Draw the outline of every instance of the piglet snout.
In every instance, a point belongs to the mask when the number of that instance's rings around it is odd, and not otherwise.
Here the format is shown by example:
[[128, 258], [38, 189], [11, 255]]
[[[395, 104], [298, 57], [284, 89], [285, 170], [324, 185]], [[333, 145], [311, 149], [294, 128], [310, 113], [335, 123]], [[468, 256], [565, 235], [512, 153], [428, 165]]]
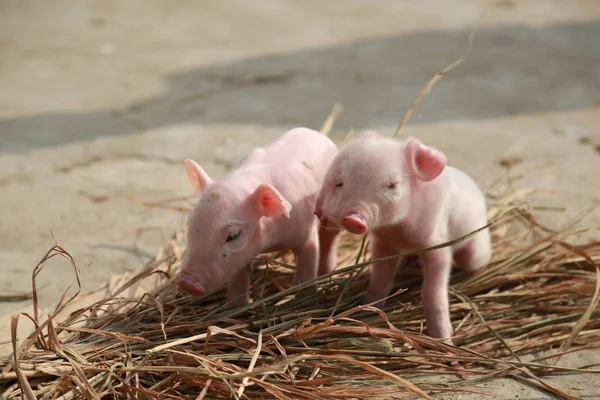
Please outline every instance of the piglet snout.
[[356, 213], [353, 213], [346, 216], [342, 219], [342, 224], [347, 231], [354, 234], [363, 234], [367, 232], [368, 228], [367, 224], [363, 217]]
[[185, 274], [181, 274], [176, 281], [177, 286], [178, 286], [183, 290], [188, 293], [195, 296], [201, 296], [205, 293], [205, 289], [191, 276]]

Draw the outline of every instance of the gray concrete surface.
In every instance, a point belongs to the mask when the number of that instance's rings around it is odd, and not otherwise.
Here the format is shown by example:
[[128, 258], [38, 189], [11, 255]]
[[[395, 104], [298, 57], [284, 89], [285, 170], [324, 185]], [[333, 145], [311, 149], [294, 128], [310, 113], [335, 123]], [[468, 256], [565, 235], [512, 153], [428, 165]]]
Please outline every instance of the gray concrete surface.
[[[505, 157], [522, 159], [514, 172], [528, 172], [524, 184], [555, 191], [538, 199], [544, 204], [566, 206], [567, 212], [539, 215], [556, 226], [600, 201], [600, 4], [597, 0], [395, 1], [219, 1], [56, 1], [0, 0], [0, 292], [6, 294], [31, 290], [31, 270], [53, 242], [50, 233], [78, 260], [85, 289], [94, 288], [117, 272], [137, 268], [153, 256], [163, 239], [186, 216], [170, 210], [146, 207], [126, 197], [155, 201], [193, 195], [182, 167], [182, 158], [195, 157], [213, 176], [220, 176], [250, 147], [270, 141], [286, 129], [299, 125], [319, 128], [332, 105], [339, 101], [345, 106], [332, 134], [339, 139], [350, 129], [376, 128], [390, 135], [419, 90], [439, 69], [466, 53], [469, 30], [478, 23], [473, 48], [468, 60], [439, 83], [422, 103], [404, 131], [445, 150], [451, 163], [472, 173], [483, 186], [506, 173], [497, 163]], [[67, 262], [49, 262], [39, 279], [42, 306], [50, 305], [74, 279]], [[0, 302], [0, 315], [24, 307], [28, 302]], [[600, 213], [596, 209], [581, 224], [600, 225]], [[583, 387], [600, 394], [600, 385]]]

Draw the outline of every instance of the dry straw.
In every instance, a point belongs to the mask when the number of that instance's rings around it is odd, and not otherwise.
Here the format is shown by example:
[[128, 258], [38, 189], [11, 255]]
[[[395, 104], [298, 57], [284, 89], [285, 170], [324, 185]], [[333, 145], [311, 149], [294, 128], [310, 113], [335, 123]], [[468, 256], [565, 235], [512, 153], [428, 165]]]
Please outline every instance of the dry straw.
[[[568, 371], [600, 372], [600, 370], [568, 368], [548, 361], [570, 351], [600, 347], [599, 271], [600, 241], [577, 246], [568, 242], [587, 235], [587, 230], [553, 233], [537, 225], [520, 197], [511, 192], [496, 199], [489, 211], [494, 242], [494, 262], [477, 274], [457, 273], [453, 278], [451, 289], [451, 314], [456, 333], [454, 346], [443, 344], [421, 333], [424, 317], [419, 297], [420, 268], [414, 263], [400, 272], [389, 304], [382, 309], [359, 305], [368, 282], [369, 243], [362, 238], [345, 234], [340, 251], [340, 264], [336, 271], [303, 285], [306, 296], [298, 297], [299, 287], [293, 285], [292, 255], [287, 252], [257, 261], [258, 267], [251, 275], [253, 304], [228, 310], [223, 289], [197, 299], [175, 289], [173, 282], [185, 246], [183, 229], [165, 246], [155, 261], [142, 271], [114, 287], [103, 300], [71, 314], [61, 322], [54, 319], [55, 313], [44, 319], [35, 306], [32, 318], [38, 328], [19, 344], [16, 337], [18, 314], [13, 315], [13, 352], [0, 375], [4, 398], [115, 398], [281, 398], [393, 398], [410, 392], [426, 399], [436, 392], [475, 391], [472, 385], [495, 377], [510, 376], [565, 398], [575, 398], [539, 378], [543, 374]], [[156, 277], [156, 287], [137, 299], [124, 294], [153, 273]], [[57, 244], [43, 257], [36, 274], [50, 257], [63, 256], [74, 262], [66, 251]], [[558, 348], [540, 359], [531, 358], [531, 353]], [[60, 302], [57, 312], [69, 302]], [[433, 380], [431, 376], [447, 378]]]
[[[173, 282], [185, 248], [183, 227], [161, 250], [155, 261], [131, 278], [114, 280], [105, 298], [58, 321], [57, 314], [72, 300], [62, 300], [52, 314], [43, 317], [38, 311], [35, 278], [49, 258], [61, 256], [71, 261], [79, 286], [78, 268], [69, 253], [57, 244], [47, 253], [33, 273], [34, 316], [20, 315], [34, 321], [36, 328], [25, 340], [17, 341], [18, 313], [12, 319], [13, 354], [7, 359], [0, 374], [0, 395], [4, 399], [92, 399], [115, 398], [148, 399], [337, 399], [398, 398], [411, 394], [428, 399], [436, 392], [482, 392], [472, 385], [498, 377], [511, 377], [566, 399], [576, 398], [549, 384], [541, 376], [566, 370], [600, 374], [600, 369], [561, 367], [559, 358], [563, 353], [600, 348], [600, 270], [600, 241], [576, 246], [590, 231], [569, 229], [555, 233], [537, 224], [526, 204], [530, 192], [508, 192], [492, 197], [489, 214], [495, 251], [492, 263], [477, 274], [458, 273], [453, 276], [450, 293], [455, 346], [444, 344], [422, 333], [424, 317], [419, 297], [420, 268], [414, 263], [400, 271], [391, 300], [382, 309], [360, 304], [368, 282], [369, 242], [364, 238], [345, 234], [340, 250], [339, 265], [334, 272], [298, 287], [292, 285], [293, 269], [291, 253], [285, 252], [256, 260], [257, 268], [251, 274], [253, 303], [236, 309], [227, 308], [223, 288], [197, 299], [177, 290]], [[156, 286], [137, 298], [126, 294], [153, 275]], [[538, 351], [553, 350], [542, 357], [535, 358]], [[322, 131], [330, 131], [332, 121], [325, 123]], [[489, 191], [502, 192], [500, 182]], [[333, 120], [339, 107], [332, 109]]]

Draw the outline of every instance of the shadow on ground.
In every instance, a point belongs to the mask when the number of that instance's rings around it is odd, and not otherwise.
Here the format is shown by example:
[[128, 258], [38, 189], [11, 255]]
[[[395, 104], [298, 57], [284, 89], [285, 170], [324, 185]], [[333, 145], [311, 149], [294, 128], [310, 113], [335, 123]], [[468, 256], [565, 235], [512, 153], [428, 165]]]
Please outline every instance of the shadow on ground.
[[[99, 112], [52, 113], [0, 119], [0, 152], [15, 152], [93, 139], [100, 136], [116, 136], [170, 125], [196, 123], [206, 124], [243, 123], [265, 126], [282, 126], [304, 125], [317, 128], [334, 102], [341, 101], [346, 109], [336, 127], [344, 129], [352, 127], [357, 129], [397, 123], [423, 85], [439, 70], [466, 52], [468, 30], [453, 31], [432, 31], [364, 40], [351, 43], [284, 54], [269, 55], [233, 63], [182, 71], [167, 77], [167, 90], [154, 97], [144, 99], [123, 109], [112, 109]], [[586, 108], [600, 103], [600, 21], [542, 27], [537, 29], [521, 25], [478, 29], [471, 55], [467, 62], [449, 74], [422, 103], [412, 123], [503, 117], [510, 115]]]

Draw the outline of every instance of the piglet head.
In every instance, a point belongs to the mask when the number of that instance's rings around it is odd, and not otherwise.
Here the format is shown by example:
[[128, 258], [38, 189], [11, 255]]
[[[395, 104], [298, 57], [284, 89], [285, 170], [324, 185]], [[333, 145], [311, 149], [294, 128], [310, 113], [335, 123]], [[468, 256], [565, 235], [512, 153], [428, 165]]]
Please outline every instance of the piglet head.
[[441, 152], [425, 145], [415, 139], [410, 139], [405, 143], [381, 136], [371, 131], [348, 143], [341, 149], [328, 170], [316, 203], [315, 213], [325, 228], [338, 229], [342, 228], [352, 233], [362, 234], [371, 229], [390, 225], [406, 217], [410, 212], [413, 194], [422, 183], [432, 181], [442, 172], [446, 165], [446, 158]]
[[253, 189], [244, 188], [224, 181], [214, 182], [197, 163], [186, 159], [185, 164], [188, 176], [192, 184], [202, 195], [190, 216], [188, 222], [188, 248], [183, 260], [180, 274], [177, 280], [177, 285], [190, 294], [201, 295], [224, 282], [245, 267], [260, 252], [262, 245], [262, 219], [280, 216], [290, 217], [291, 205], [271, 185], [263, 184]]

